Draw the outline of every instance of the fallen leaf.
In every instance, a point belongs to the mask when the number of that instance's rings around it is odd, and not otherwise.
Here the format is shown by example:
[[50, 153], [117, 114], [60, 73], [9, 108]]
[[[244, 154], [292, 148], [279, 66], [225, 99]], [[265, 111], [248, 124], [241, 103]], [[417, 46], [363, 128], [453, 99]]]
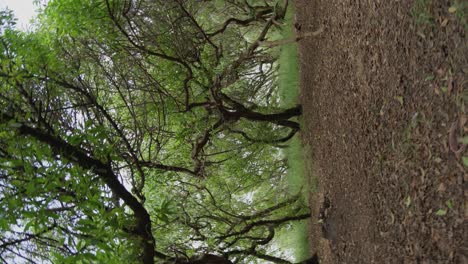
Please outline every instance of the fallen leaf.
[[395, 222], [395, 217], [393, 213], [391, 211], [390, 214], [390, 218], [391, 218], [390, 223], [392, 226]]
[[446, 187], [444, 183], [440, 183], [437, 189], [438, 192], [444, 192], [446, 189]]
[[404, 102], [404, 100], [402, 96], [401, 96], [395, 96], [395, 98], [402, 106]]
[[463, 165], [466, 167], [468, 167], [468, 156], [463, 156], [462, 159]]
[[431, 236], [432, 240], [436, 242], [440, 240], [440, 236], [438, 232], [436, 230], [432, 229], [431, 232]]
[[466, 144], [462, 144], [462, 145], [459, 149], [458, 144], [457, 135], [458, 125], [458, 121], [454, 121], [456, 122], [453, 122], [449, 131], [449, 145], [450, 149], [455, 155], [457, 159], [460, 159], [460, 156], [461, 154], [465, 149], [467, 145]]
[[433, 75], [427, 75], [429, 76], [425, 76], [427, 77], [423, 80], [427, 81], [431, 81], [435, 79], [435, 76]]
[[458, 138], [458, 142], [462, 144], [468, 144], [468, 136], [464, 136], [466, 137], [462, 137]]
[[466, 117], [465, 115], [461, 117], [460, 120], [460, 127], [463, 127], [464, 128], [466, 123], [467, 123], [468, 120], [467, 115]]
[[447, 214], [447, 210], [443, 209], [440, 209], [434, 213], [438, 216], [445, 216]]
[[449, 209], [452, 209], [453, 207], [453, 201], [449, 199], [449, 200], [446, 201], [446, 204]]
[[448, 23], [448, 19], [446, 17], [441, 23], [441, 27], [445, 27]]
[[442, 85], [441, 90], [443, 93], [447, 93], [448, 91], [448, 90], [447, 86], [443, 86]]
[[453, 79], [450, 75], [450, 77], [448, 77], [447, 84], [447, 91], [449, 95], [450, 95], [453, 89]]
[[439, 85], [434, 84], [433, 87], [434, 92], [436, 95], [440, 95], [440, 90], [438, 86]]
[[415, 33], [423, 39], [426, 39], [426, 36], [421, 32], [420, 32]]
[[457, 11], [457, 7], [456, 6], [452, 6], [448, 8], [448, 12], [451, 13], [455, 13]]
[[405, 203], [406, 207], [409, 207], [411, 204], [411, 198], [409, 195], [406, 199]]

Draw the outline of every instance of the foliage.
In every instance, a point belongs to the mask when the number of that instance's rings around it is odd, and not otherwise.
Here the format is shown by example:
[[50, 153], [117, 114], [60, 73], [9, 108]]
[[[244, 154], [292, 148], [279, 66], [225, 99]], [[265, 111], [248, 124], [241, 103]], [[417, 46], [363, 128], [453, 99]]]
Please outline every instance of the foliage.
[[290, 222], [309, 217], [297, 195], [289, 195], [280, 187], [287, 166], [278, 147], [293, 137], [300, 127], [294, 118], [301, 113], [300, 105], [283, 110], [276, 99], [276, 58], [262, 45], [282, 19], [287, 1], [193, 1], [168, 1], [54, 0], [41, 12], [36, 32], [24, 33], [13, 30], [14, 20], [9, 11], [1, 12], [0, 81], [0, 196], [1, 213], [0, 260], [5, 261], [20, 258], [32, 263], [82, 263], [158, 262], [193, 263], [216, 254], [229, 262], [250, 262], [261, 259], [282, 263], [289, 263], [280, 256], [268, 254], [267, 249], [276, 232]]

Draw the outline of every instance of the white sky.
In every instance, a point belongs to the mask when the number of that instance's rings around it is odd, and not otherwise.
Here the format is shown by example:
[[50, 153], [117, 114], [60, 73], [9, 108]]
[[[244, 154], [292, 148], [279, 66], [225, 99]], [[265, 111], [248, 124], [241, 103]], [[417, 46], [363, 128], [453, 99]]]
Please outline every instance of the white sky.
[[18, 29], [24, 30], [28, 28], [29, 23], [31, 19], [35, 14], [35, 10], [38, 8], [33, 5], [33, 0], [0, 0], [0, 9], [3, 9], [7, 7], [12, 10], [14, 11], [15, 16], [18, 20], [18, 25], [17, 23]]

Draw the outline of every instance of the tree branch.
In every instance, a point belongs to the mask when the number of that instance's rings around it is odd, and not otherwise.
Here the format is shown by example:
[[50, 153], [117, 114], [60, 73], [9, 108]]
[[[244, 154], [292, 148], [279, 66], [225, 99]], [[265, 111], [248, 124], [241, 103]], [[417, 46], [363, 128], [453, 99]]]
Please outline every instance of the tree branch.
[[[114, 173], [109, 163], [105, 163], [93, 157], [88, 153], [77, 146], [73, 146], [56, 135], [46, 133], [38, 128], [32, 127], [21, 122], [18, 131], [20, 134], [34, 138], [38, 141], [50, 146], [54, 154], [66, 158], [71, 162], [79, 166], [84, 169], [88, 169], [100, 177], [113, 192], [118, 197], [123, 200], [126, 205], [134, 212], [136, 220], [136, 225], [135, 234], [142, 240], [143, 246], [143, 252], [141, 258], [144, 263], [153, 263], [153, 258], [155, 255], [155, 240], [152, 234], [150, 215], [141, 203], [127, 190]], [[7, 121], [15, 120], [13, 116], [2, 112], [0, 115], [0, 121]]]

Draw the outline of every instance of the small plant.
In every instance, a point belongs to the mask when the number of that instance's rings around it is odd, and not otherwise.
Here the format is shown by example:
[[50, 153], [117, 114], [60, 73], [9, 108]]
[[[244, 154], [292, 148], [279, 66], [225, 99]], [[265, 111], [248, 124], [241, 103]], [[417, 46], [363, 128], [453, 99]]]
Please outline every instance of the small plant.
[[433, 18], [431, 12], [431, 1], [429, 0], [416, 0], [413, 5], [410, 12], [412, 17], [415, 19], [416, 24], [421, 25], [433, 25]]
[[447, 210], [445, 209], [440, 209], [434, 213], [438, 216], [445, 216], [447, 214]]
[[468, 24], [467, 20], [466, 15], [468, 8], [468, 2], [461, 0], [454, 0], [448, 10], [449, 13], [454, 13], [457, 18], [466, 30], [468, 28]]
[[445, 202], [446, 208], [444, 208], [440, 209], [435, 212], [435, 215], [440, 216], [444, 216], [449, 212], [447, 211], [452, 210], [454, 205], [453, 206], [453, 201], [450, 199]]

